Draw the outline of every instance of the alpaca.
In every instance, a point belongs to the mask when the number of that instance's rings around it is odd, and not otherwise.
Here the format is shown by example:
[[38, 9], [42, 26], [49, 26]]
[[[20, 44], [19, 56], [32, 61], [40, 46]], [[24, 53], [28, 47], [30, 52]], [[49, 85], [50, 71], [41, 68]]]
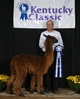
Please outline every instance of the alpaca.
[[35, 88], [35, 84], [37, 84], [37, 92], [39, 93], [43, 93], [44, 90], [43, 85], [43, 75], [46, 73], [53, 62], [54, 61], [54, 57], [53, 44], [57, 42], [57, 39], [55, 37], [51, 36], [47, 35], [49, 36], [44, 35], [46, 38], [44, 45], [45, 44], [46, 51], [44, 55], [45, 56], [36, 56], [25, 54], [20, 54], [14, 57], [13, 58], [10, 63], [11, 73], [10, 79], [7, 82], [7, 91], [8, 93], [12, 93], [12, 89], [13, 87], [13, 91], [16, 95], [23, 96], [23, 94], [21, 90], [21, 86], [24, 81], [26, 76], [27, 76], [27, 73], [32, 74], [31, 79], [30, 87], [30, 91], [31, 93], [34, 92]]

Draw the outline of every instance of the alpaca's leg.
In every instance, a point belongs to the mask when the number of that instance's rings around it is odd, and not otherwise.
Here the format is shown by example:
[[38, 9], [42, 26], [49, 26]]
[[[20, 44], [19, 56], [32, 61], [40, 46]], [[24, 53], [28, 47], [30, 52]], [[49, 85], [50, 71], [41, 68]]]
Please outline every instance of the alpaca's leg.
[[30, 89], [30, 93], [33, 93], [35, 90], [35, 86], [36, 82], [35, 79], [35, 75], [32, 75], [31, 78]]
[[16, 95], [23, 96], [24, 96], [21, 90], [21, 86], [23, 83], [25, 79], [26, 75], [25, 71], [24, 74], [21, 74], [20, 70], [18, 74], [17, 72], [16, 78], [13, 84], [13, 91]]
[[14, 86], [12, 86], [16, 76], [15, 75], [11, 75], [11, 76], [7, 82], [6, 85], [7, 83], [7, 88], [6, 92], [10, 94], [12, 93], [12, 87]]
[[41, 74], [40, 76], [40, 74], [36, 76], [37, 86], [37, 92], [41, 94], [43, 94], [44, 90], [43, 85], [43, 75]]

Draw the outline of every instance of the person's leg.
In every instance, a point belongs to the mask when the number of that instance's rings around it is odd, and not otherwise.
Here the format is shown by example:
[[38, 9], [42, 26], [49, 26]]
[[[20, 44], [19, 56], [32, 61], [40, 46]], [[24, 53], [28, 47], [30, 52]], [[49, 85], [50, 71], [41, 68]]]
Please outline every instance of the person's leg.
[[52, 80], [52, 91], [53, 93], [57, 93], [58, 92], [59, 82], [59, 78], [57, 77], [55, 77], [55, 73], [56, 63], [56, 54], [57, 54], [55, 50], [54, 55], [54, 60], [52, 68], [52, 76], [51, 74]]
[[59, 84], [59, 78], [53, 78], [53, 82], [52, 91], [53, 93], [57, 93], [58, 92]]
[[59, 78], [59, 87], [65, 87], [65, 80], [67, 79], [61, 78]]
[[[64, 81], [63, 77], [58, 77], [60, 76], [56, 77], [54, 75], [53, 80], [52, 87], [52, 91], [53, 93], [57, 93], [59, 88], [59, 87], [66, 86], [64, 85]], [[54, 71], [55, 73], [55, 69], [54, 67]], [[58, 74], [59, 74], [59, 73], [58, 72]]]
[[51, 90], [51, 66], [48, 70], [48, 71], [44, 76], [44, 91], [46, 92], [50, 92]]

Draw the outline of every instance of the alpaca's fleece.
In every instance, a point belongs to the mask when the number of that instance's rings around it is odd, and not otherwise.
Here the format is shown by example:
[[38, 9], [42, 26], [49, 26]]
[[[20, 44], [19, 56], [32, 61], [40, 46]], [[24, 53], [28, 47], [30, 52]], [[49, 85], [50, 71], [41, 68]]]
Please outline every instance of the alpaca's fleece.
[[21, 95], [23, 95], [21, 90], [21, 86], [24, 81], [26, 76], [27, 76], [27, 73], [32, 74], [31, 79], [30, 90], [31, 94], [35, 89], [35, 84], [37, 84], [37, 91], [38, 93], [42, 93], [44, 91], [43, 84], [43, 76], [46, 72], [47, 73], [48, 70], [52, 63], [53, 63], [54, 57], [53, 44], [57, 42], [56, 38], [51, 36], [46, 36], [45, 47], [46, 47], [46, 51], [44, 56], [34, 56], [26, 54], [20, 54], [14, 57], [13, 58], [10, 63], [11, 73], [10, 79], [7, 82], [7, 91], [8, 93], [12, 93], [12, 89], [13, 87], [13, 92], [17, 95], [23, 96]]

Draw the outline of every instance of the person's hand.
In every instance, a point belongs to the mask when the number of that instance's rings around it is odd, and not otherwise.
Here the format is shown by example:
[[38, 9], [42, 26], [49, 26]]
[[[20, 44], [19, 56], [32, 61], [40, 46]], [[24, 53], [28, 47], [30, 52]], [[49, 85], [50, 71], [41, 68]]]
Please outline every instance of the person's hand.
[[45, 46], [45, 42], [44, 40], [44, 44]]
[[62, 51], [64, 48], [64, 44], [62, 47]]
[[[64, 49], [64, 46], [59, 45], [55, 46], [54, 50], [58, 51], [58, 50], [63, 50]], [[60, 46], [58, 47], [58, 46]], [[59, 48], [60, 47], [60, 48]]]

